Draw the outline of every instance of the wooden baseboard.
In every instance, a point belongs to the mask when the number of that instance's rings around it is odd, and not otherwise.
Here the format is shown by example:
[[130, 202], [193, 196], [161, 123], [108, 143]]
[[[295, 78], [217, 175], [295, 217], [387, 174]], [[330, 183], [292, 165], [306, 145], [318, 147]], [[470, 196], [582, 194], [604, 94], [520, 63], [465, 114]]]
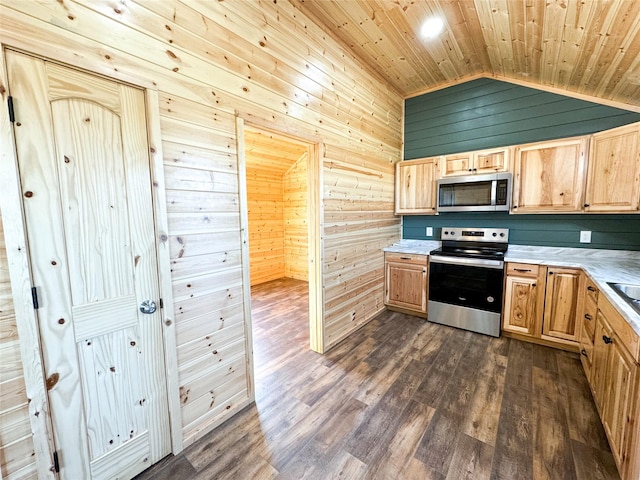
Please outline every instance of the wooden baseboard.
[[399, 307], [396, 306], [386, 305], [386, 309], [392, 311], [398, 312], [427, 319], [427, 313], [425, 312], [420, 312]]
[[566, 351], [575, 353], [579, 353], [579, 346], [566, 343], [558, 342], [541, 338], [533, 337], [528, 336], [506, 331], [502, 331], [501, 335], [508, 338], [512, 338], [523, 341], [527, 342], [559, 349]]

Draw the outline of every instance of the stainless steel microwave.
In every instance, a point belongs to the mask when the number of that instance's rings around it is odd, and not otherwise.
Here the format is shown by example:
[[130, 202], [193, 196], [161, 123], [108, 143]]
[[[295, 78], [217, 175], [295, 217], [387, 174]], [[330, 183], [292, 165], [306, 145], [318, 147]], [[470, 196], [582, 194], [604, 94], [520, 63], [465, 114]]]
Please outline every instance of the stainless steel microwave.
[[508, 211], [510, 207], [512, 174], [506, 172], [487, 174], [453, 177], [437, 180], [437, 212]]

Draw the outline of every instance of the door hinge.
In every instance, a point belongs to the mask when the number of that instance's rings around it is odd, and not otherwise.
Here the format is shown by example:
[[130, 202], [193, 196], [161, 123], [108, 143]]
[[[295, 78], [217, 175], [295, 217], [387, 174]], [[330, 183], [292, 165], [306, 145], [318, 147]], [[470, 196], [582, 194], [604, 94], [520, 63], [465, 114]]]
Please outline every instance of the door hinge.
[[31, 292], [33, 307], [35, 310], [39, 309], [39, 304], [38, 300], [37, 287], [33, 287], [31, 288]]
[[61, 472], [60, 471], [59, 459], [57, 451], [54, 451], [53, 454], [53, 459], [54, 463], [53, 467], [55, 472], [57, 473]]
[[9, 119], [11, 123], [15, 123], [15, 116], [12, 96], [8, 96], [7, 98], [7, 102], [9, 117]]
[[159, 300], [159, 305], [162, 310], [164, 307], [163, 300], [161, 297]]

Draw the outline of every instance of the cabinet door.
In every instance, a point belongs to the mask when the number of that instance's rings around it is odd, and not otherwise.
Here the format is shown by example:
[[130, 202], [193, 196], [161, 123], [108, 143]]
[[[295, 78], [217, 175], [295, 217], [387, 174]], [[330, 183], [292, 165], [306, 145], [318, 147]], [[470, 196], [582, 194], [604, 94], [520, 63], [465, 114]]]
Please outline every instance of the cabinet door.
[[385, 303], [389, 305], [425, 313], [427, 312], [427, 267], [419, 265], [388, 262], [386, 266], [385, 278], [386, 282], [385, 295]]
[[513, 203], [512, 209], [513, 213], [524, 213], [547, 212], [552, 213], [581, 211], [583, 207], [584, 183], [586, 172], [586, 154], [588, 141], [586, 136], [574, 139], [533, 144], [522, 146], [517, 148], [514, 170]]
[[508, 168], [508, 160], [509, 148], [503, 148], [496, 150], [488, 150], [476, 152], [474, 155], [474, 173], [489, 173], [502, 171], [506, 171]]
[[639, 210], [640, 190], [640, 123], [631, 125], [592, 135], [588, 171], [585, 210], [590, 212], [629, 211]]
[[[638, 368], [621, 346], [617, 345], [617, 338], [614, 334], [608, 346], [609, 350], [607, 368], [605, 379], [602, 418], [603, 424], [608, 435], [612, 452], [619, 466], [623, 464], [625, 459], [625, 450], [629, 440], [630, 420], [633, 412], [632, 408], [638, 400], [635, 394], [635, 381]], [[598, 340], [604, 343], [602, 338]]]
[[473, 158], [473, 152], [464, 153], [447, 155], [443, 157], [443, 168], [442, 175], [445, 176], [468, 175], [474, 173]]
[[396, 214], [433, 214], [436, 212], [435, 195], [435, 182], [438, 177], [438, 157], [418, 160], [402, 162], [396, 163]]
[[507, 276], [505, 288], [505, 301], [503, 323], [503, 330], [529, 336], [534, 336], [536, 332], [536, 324], [538, 313], [538, 301], [537, 278], [531, 278], [511, 276]]
[[578, 322], [578, 302], [581, 271], [576, 269], [556, 268], [549, 267], [547, 275], [544, 318], [543, 323], [543, 335], [571, 342], [578, 342], [579, 327]]

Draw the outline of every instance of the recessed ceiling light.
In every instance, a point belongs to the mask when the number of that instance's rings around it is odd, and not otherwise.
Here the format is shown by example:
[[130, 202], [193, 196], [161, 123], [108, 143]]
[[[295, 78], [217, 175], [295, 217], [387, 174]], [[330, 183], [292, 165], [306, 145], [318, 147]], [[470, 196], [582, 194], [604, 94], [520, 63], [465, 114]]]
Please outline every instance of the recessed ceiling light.
[[423, 37], [429, 38], [433, 38], [440, 34], [444, 27], [444, 23], [442, 19], [437, 17], [433, 17], [425, 21], [421, 29], [421, 33]]

